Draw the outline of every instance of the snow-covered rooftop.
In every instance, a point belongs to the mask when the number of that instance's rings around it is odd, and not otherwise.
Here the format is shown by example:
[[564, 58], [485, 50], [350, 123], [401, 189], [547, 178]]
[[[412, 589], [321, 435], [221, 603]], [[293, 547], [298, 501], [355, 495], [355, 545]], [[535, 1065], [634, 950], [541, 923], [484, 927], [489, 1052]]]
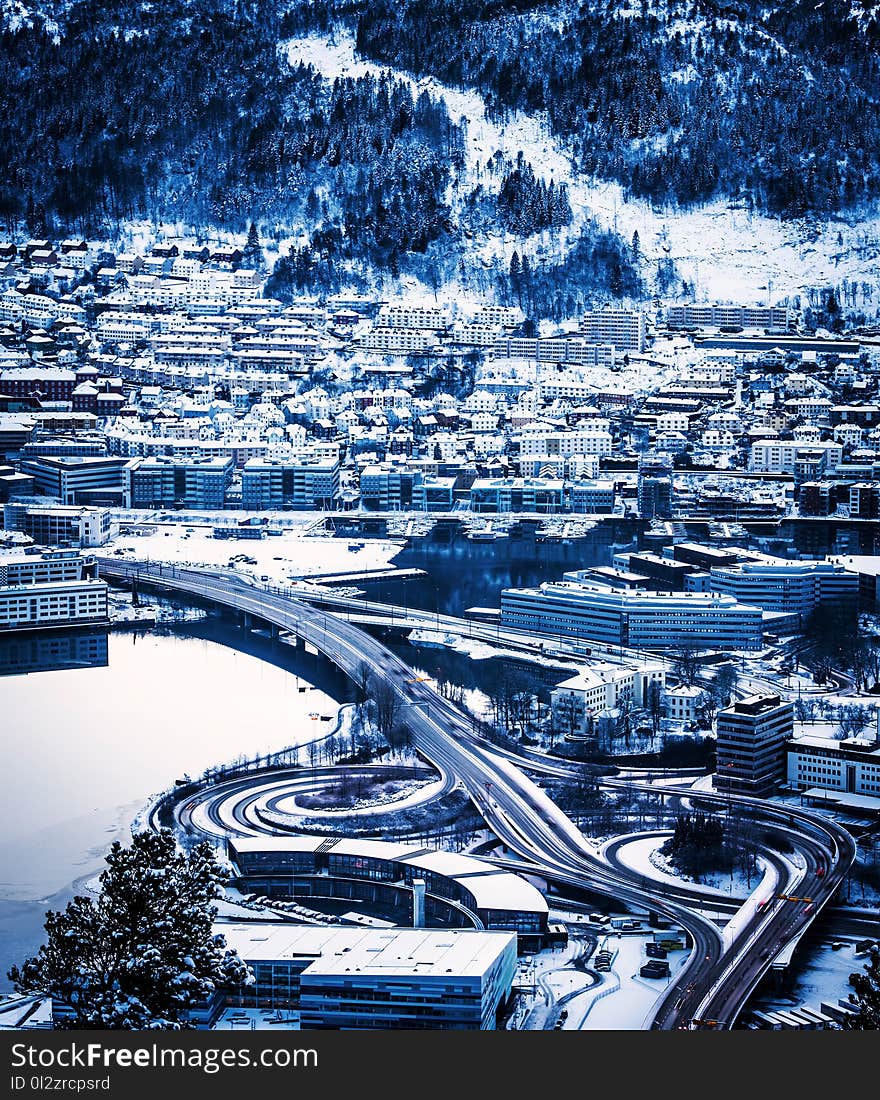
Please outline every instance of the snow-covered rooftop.
[[455, 976], [481, 978], [516, 938], [515, 933], [435, 929], [328, 928], [274, 923], [246, 922], [215, 925], [215, 930], [225, 936], [227, 944], [247, 962], [298, 960], [314, 956], [305, 969], [309, 974], [358, 973], [385, 979], [422, 978]]

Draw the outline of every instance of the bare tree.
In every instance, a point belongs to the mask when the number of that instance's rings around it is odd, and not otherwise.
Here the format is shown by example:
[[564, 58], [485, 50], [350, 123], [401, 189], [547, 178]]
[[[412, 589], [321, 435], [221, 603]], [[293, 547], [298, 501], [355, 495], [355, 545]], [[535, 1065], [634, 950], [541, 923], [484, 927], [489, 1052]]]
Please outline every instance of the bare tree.
[[732, 663], [720, 664], [713, 680], [711, 689], [722, 706], [728, 705], [736, 689], [738, 681], [738, 672]]
[[359, 664], [353, 675], [356, 697], [355, 701], [358, 703], [364, 703], [369, 697], [372, 678], [372, 673], [369, 664], [363, 660]]
[[379, 733], [390, 743], [400, 710], [400, 700], [398, 694], [391, 685], [382, 681], [375, 684], [373, 690], [373, 700], [375, 708], [376, 724]]
[[627, 696], [623, 696], [618, 702], [617, 707], [617, 714], [615, 722], [615, 735], [623, 739], [626, 747], [629, 748], [632, 730], [634, 710], [632, 699]]
[[652, 681], [648, 687], [646, 702], [646, 708], [650, 718], [652, 730], [652, 739], [656, 740], [661, 728], [662, 719], [666, 711], [666, 707], [663, 697], [663, 691], [658, 681]]
[[715, 720], [719, 706], [719, 699], [715, 692], [711, 691], [702, 691], [696, 702], [696, 708], [705, 729], [706, 728], [711, 728]]
[[837, 729], [834, 735], [840, 739], [859, 736], [871, 722], [872, 713], [869, 707], [856, 704], [847, 704], [839, 707], [837, 711]]
[[674, 651], [673, 673], [679, 682], [687, 686], [693, 686], [696, 682], [699, 674], [700, 666], [696, 651], [690, 644], [685, 642], [677, 645]]

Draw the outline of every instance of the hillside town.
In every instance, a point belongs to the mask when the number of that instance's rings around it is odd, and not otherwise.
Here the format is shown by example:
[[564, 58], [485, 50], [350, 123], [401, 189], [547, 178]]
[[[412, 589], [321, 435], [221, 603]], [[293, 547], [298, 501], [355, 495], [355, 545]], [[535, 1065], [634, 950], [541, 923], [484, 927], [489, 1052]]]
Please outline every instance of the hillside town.
[[875, 334], [808, 331], [791, 308], [712, 304], [598, 308], [557, 328], [527, 320], [518, 308], [450, 301], [386, 301], [353, 294], [284, 303], [264, 296], [260, 249], [162, 242], [143, 255], [109, 253], [84, 241], [0, 244], [0, 418], [0, 500], [119, 508], [421, 512], [443, 515], [606, 515], [720, 522], [828, 515], [873, 521], [880, 510], [880, 406], [877, 395], [880, 341]]
[[[332, 653], [360, 692], [358, 741], [340, 710], [335, 733], [308, 743], [309, 759], [341, 774], [362, 764], [385, 769], [384, 753], [412, 750], [420, 720], [419, 756], [405, 757], [403, 792], [351, 812], [389, 815], [367, 838], [413, 825], [395, 814], [435, 798], [424, 784], [431, 716], [401, 718], [402, 707], [424, 707], [412, 686], [431, 680], [462, 738], [475, 738], [552, 775], [560, 829], [574, 824], [592, 859], [612, 835], [646, 877], [683, 875], [690, 831], [716, 828], [658, 808], [649, 852], [614, 790], [601, 794], [596, 776], [653, 762], [686, 777], [703, 798], [765, 800], [782, 822], [816, 809], [826, 829], [873, 828], [880, 807], [878, 631], [880, 480], [880, 333], [815, 328], [812, 314], [787, 305], [663, 302], [602, 305], [557, 326], [528, 318], [522, 309], [459, 299], [391, 299], [355, 293], [283, 302], [267, 295], [262, 248], [253, 233], [242, 249], [163, 240], [144, 254], [116, 254], [82, 240], [0, 245], [0, 635], [22, 639], [8, 659], [11, 672], [107, 663], [107, 652], [28, 643], [33, 633], [157, 624], [157, 603], [139, 604], [142, 584], [185, 603], [213, 600], [237, 612], [245, 635], [264, 621], [272, 641]], [[380, 1013], [340, 1015], [331, 955], [410, 944], [385, 918], [410, 923], [394, 906], [331, 916], [299, 907], [291, 920], [376, 924], [363, 929], [287, 929], [270, 944], [252, 917], [287, 913], [257, 870], [340, 876], [340, 892], [374, 860], [413, 894], [412, 936], [425, 925], [422, 849], [343, 839], [321, 818], [328, 837], [278, 838], [276, 825], [297, 833], [304, 823], [269, 804], [235, 857], [237, 893], [221, 929], [257, 974], [254, 990], [197, 1009], [198, 1026], [230, 1026], [297, 1006], [296, 1027], [396, 1026]], [[516, 951], [569, 952], [581, 933], [577, 905], [551, 925], [546, 897], [508, 873], [516, 904], [474, 900], [479, 863], [461, 844], [491, 845], [468, 816], [474, 809], [493, 822], [496, 802], [463, 796], [459, 823], [437, 834], [424, 876], [439, 895], [475, 908], [482, 939], [483, 967], [503, 966], [503, 981], [450, 1023], [444, 1008], [432, 1026], [563, 1028], [565, 995], [539, 1005]], [[509, 582], [443, 603], [439, 579], [396, 558], [446, 527], [484, 558], [521, 538], [529, 570], [508, 572]], [[684, 950], [684, 938], [664, 928], [646, 941], [641, 918], [589, 913], [598, 988], [618, 957], [603, 929], [633, 933], [625, 964], [649, 982], [673, 980], [665, 952]], [[149, 812], [212, 797], [215, 781], [244, 773], [242, 792], [260, 792], [260, 755], [254, 761], [180, 778]], [[404, 637], [411, 652], [445, 650], [433, 677], [401, 663], [402, 705], [380, 681], [398, 659], [362, 631]], [[301, 999], [279, 996], [265, 982], [300, 941], [323, 960], [301, 978]], [[746, 858], [728, 886], [746, 899], [729, 922], [761, 919], [751, 880], [759, 864]], [[863, 902], [874, 891], [877, 843], [867, 841], [854, 864]], [[798, 1026], [844, 1026], [854, 1010], [838, 997]], [[455, 656], [484, 666], [469, 697], [442, 665]], [[218, 842], [234, 831], [232, 802], [210, 810]], [[401, 606], [376, 586], [413, 581], [413, 606]], [[426, 939], [424, 968], [447, 962], [437, 929]], [[297, 745], [261, 761], [273, 770], [285, 758], [298, 785]], [[634, 871], [613, 848], [614, 890]], [[644, 1014], [658, 995], [651, 984], [627, 1012]], [[476, 769], [474, 790], [493, 791], [500, 781]], [[715, 863], [750, 848], [737, 833]], [[775, 1018], [754, 1008], [749, 1026], [776, 1026]], [[584, 551], [591, 530], [602, 528], [606, 541]], [[365, 990], [382, 985], [364, 961]], [[655, 792], [651, 787], [637, 813], [640, 827]], [[599, 991], [573, 1026], [583, 1027]]]

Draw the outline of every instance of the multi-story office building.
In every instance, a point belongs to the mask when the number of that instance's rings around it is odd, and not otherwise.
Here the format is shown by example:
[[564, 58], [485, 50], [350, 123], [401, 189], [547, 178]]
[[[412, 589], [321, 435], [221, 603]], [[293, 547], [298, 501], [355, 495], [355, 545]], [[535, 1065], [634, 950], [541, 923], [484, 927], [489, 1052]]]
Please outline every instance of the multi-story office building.
[[457, 479], [452, 476], [437, 476], [429, 474], [425, 474], [413, 484], [412, 497], [412, 504], [414, 509], [430, 512], [452, 512], [454, 504], [454, 491]]
[[300, 458], [289, 459], [255, 458], [245, 463], [242, 473], [242, 504], [245, 509], [328, 509], [334, 507], [339, 491], [339, 460]]
[[158, 456], [132, 460], [130, 475], [130, 498], [132, 507], [162, 508], [183, 505], [198, 509], [223, 509], [225, 502], [225, 496], [231, 482], [234, 463], [231, 457], [212, 458]]
[[562, 479], [540, 478], [483, 478], [473, 481], [470, 492], [470, 507], [472, 511], [491, 513], [516, 512], [553, 513], [563, 511], [565, 483]]
[[790, 741], [787, 746], [787, 782], [796, 790], [820, 793], [839, 792], [880, 799], [880, 740], [864, 737], [841, 740], [820, 737], [804, 736]]
[[808, 616], [817, 605], [858, 599], [859, 577], [837, 562], [825, 561], [793, 561], [771, 558], [766, 560], [750, 561], [710, 568], [710, 585], [712, 590], [729, 594], [743, 602], [756, 605], [766, 610]]
[[672, 515], [673, 490], [672, 476], [666, 475], [640, 472], [638, 477], [637, 490], [637, 499], [639, 515], [646, 518], [666, 518]]
[[218, 924], [216, 928], [254, 972], [255, 982], [233, 998], [234, 1002], [269, 1008], [299, 1007], [302, 1029], [495, 1029], [499, 1012], [509, 999], [517, 961], [516, 937], [513, 933], [431, 929], [372, 929], [315, 927], [247, 922]]
[[647, 551], [640, 551], [616, 556], [622, 566], [653, 582], [652, 587], [665, 590], [684, 591], [686, 576], [697, 571], [697, 567], [688, 563], [677, 561], [664, 556], [659, 556]]
[[714, 781], [715, 789], [761, 797], [771, 795], [785, 777], [785, 763], [786, 743], [793, 734], [793, 704], [782, 700], [778, 695], [756, 695], [740, 700], [717, 713], [717, 771]]
[[370, 898], [398, 912], [402, 924], [411, 919], [413, 883], [418, 879], [425, 884], [425, 914], [428, 924], [483, 927], [490, 930], [516, 931], [523, 944], [541, 944], [547, 931], [548, 905], [540, 891], [519, 876], [487, 865], [473, 856], [390, 842], [314, 836], [237, 838], [228, 841], [229, 856], [245, 888], [272, 896], [291, 897], [313, 891], [312, 880], [323, 896], [360, 898], [364, 879], [370, 883]]
[[616, 350], [642, 352], [645, 346], [645, 317], [641, 311], [635, 311], [608, 307], [586, 313], [583, 317], [579, 329], [588, 341], [597, 344], [612, 344]]
[[38, 555], [12, 555], [0, 557], [0, 631], [33, 630], [107, 623], [108, 619], [107, 585], [98, 579], [95, 557], [82, 555], [75, 551], [48, 551]]
[[0, 555], [0, 585], [35, 585], [98, 578], [97, 561], [93, 555], [84, 555], [75, 550], [47, 550], [39, 553]]
[[710, 570], [714, 567], [728, 565], [736, 563], [742, 554], [735, 548], [721, 548], [708, 545], [690, 542], [680, 542], [664, 549], [664, 556], [670, 556], [673, 560], [694, 565], [698, 570]]
[[610, 480], [592, 480], [590, 481], [577, 481], [570, 484], [569, 489], [571, 512], [576, 513], [611, 513], [614, 508], [615, 497], [614, 482]]
[[118, 533], [118, 525], [109, 510], [71, 506], [45, 506], [28, 503], [11, 502], [4, 506], [4, 527], [8, 530], [22, 531], [33, 539], [35, 543], [48, 546], [68, 544], [83, 547], [100, 546]]
[[360, 475], [360, 487], [361, 507], [375, 511], [391, 511], [413, 508], [415, 488], [422, 479], [422, 472], [402, 466], [393, 466], [389, 464], [374, 463], [364, 467]]
[[[501, 592], [501, 623], [511, 628], [604, 641], [611, 644], [647, 648], [666, 648], [687, 643], [697, 648], [755, 649], [760, 647], [762, 638], [762, 612], [760, 608], [741, 604], [732, 597], [715, 593], [649, 593], [617, 589], [607, 585], [568, 579], [561, 582], [543, 584], [538, 588], [506, 589]], [[565, 575], [577, 579], [578, 573]]]
[[100, 581], [81, 581], [64, 581], [35, 585], [0, 587], [0, 631], [48, 629], [108, 623], [107, 596], [107, 585]]
[[36, 487], [43, 493], [66, 505], [96, 503], [100, 500], [129, 506], [127, 494], [130, 462], [124, 457], [64, 457], [38, 456], [22, 460], [20, 466], [21, 472], [33, 476]]
[[25, 444], [21, 451], [21, 456], [26, 458], [37, 457], [58, 457], [65, 458], [88, 457], [101, 457], [107, 454], [106, 440], [102, 437], [97, 439], [61, 439], [57, 438], [37, 441]]

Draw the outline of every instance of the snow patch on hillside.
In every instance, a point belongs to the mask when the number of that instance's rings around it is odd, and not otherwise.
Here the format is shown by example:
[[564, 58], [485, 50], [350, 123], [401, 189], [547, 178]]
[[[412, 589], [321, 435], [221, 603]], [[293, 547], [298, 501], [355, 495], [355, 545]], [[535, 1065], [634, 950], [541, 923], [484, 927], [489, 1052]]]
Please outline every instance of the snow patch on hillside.
[[567, 182], [574, 219], [565, 232], [537, 234], [525, 243], [509, 234], [498, 234], [473, 242], [475, 259], [486, 267], [496, 260], [507, 265], [514, 248], [538, 257], [558, 255], [590, 217], [629, 240], [635, 231], [639, 234], [643, 273], [650, 285], [660, 260], [672, 259], [681, 278], [693, 286], [696, 300], [734, 300], [745, 303], [775, 303], [817, 287], [837, 286], [844, 280], [875, 283], [880, 248], [880, 207], [844, 218], [783, 221], [756, 214], [722, 199], [688, 211], [656, 209], [649, 202], [626, 199], [620, 184], [579, 176], [563, 143], [551, 135], [545, 118], [513, 111], [503, 123], [487, 119], [483, 99], [476, 91], [454, 89], [432, 78], [416, 79], [402, 72], [358, 58], [353, 39], [347, 31], [337, 30], [331, 36], [311, 35], [286, 41], [282, 46], [291, 64], [308, 63], [329, 79], [387, 72], [411, 84], [415, 95], [422, 91], [445, 101], [451, 120], [466, 122], [466, 171], [458, 189], [462, 195], [480, 183], [488, 191], [497, 191], [501, 176], [487, 165], [496, 152], [513, 161], [520, 150], [545, 181]]

